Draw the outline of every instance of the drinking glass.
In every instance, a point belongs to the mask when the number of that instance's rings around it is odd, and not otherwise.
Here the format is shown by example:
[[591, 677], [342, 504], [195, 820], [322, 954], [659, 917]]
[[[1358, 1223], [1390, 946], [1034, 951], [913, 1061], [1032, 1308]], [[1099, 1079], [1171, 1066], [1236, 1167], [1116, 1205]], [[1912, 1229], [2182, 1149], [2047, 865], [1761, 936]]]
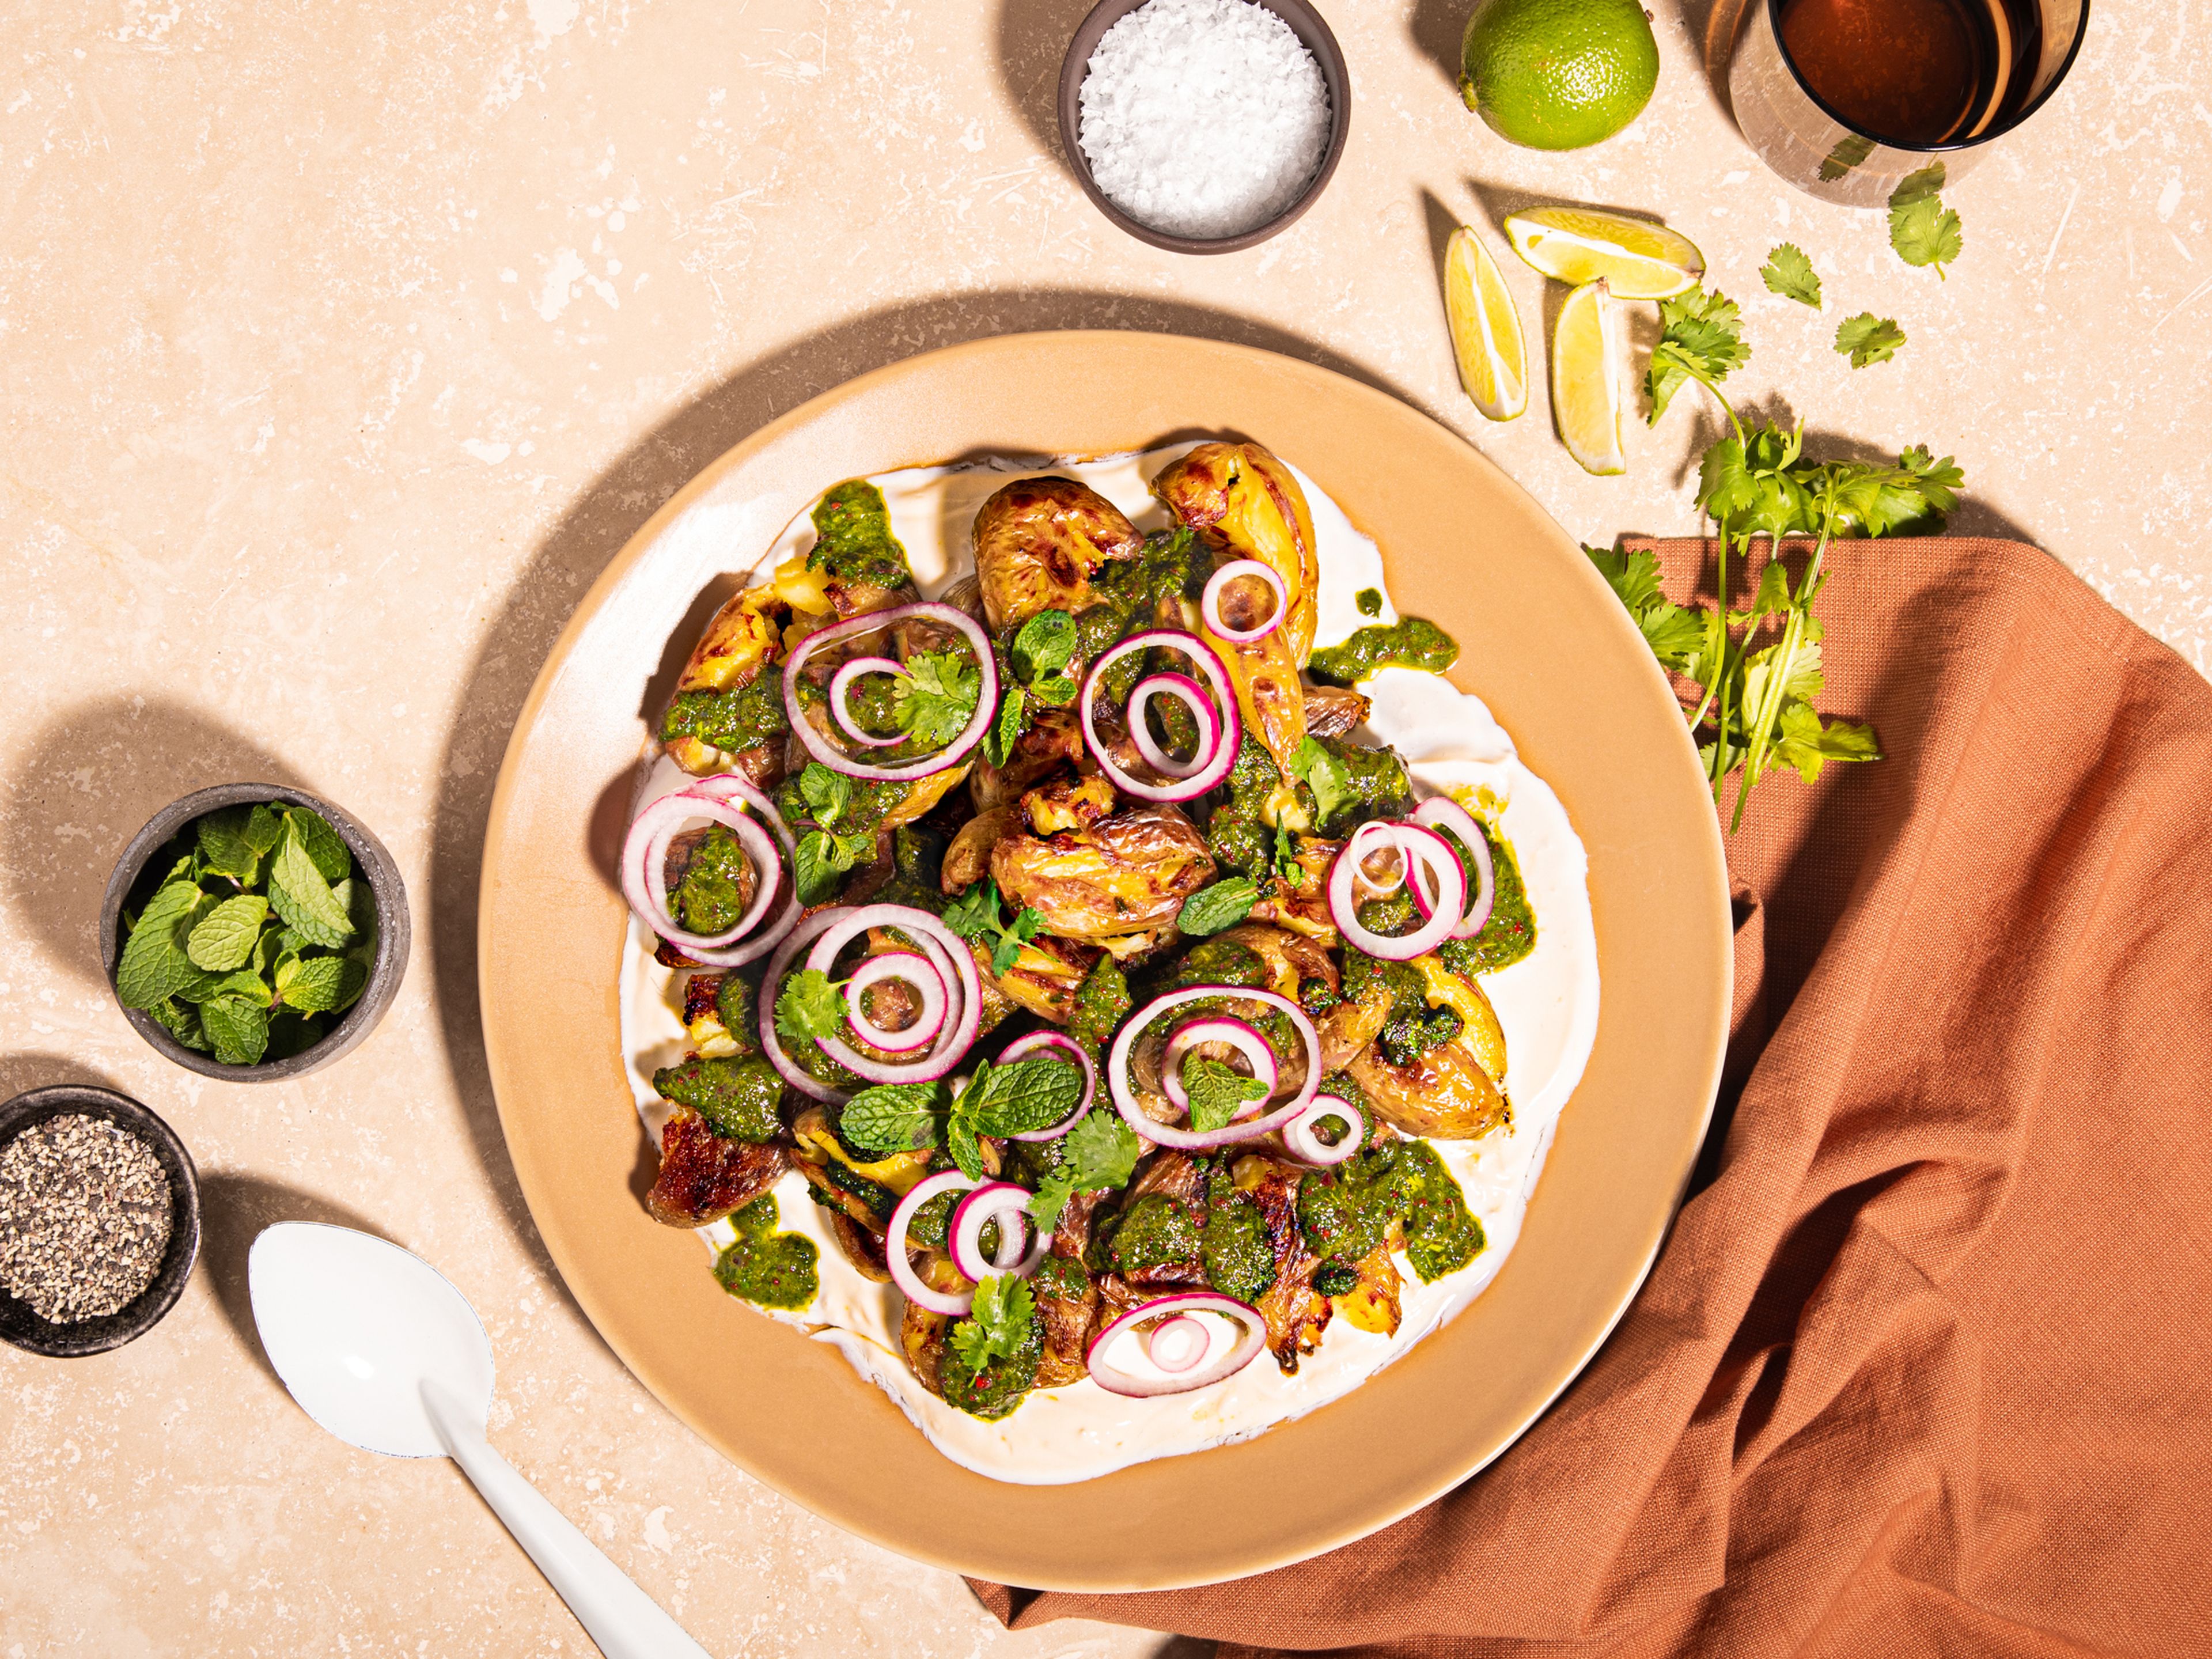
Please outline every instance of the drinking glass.
[[1903, 178], [1941, 161], [1948, 184], [1963, 175], [1996, 142], [2014, 132], [2045, 104], [2071, 67], [2086, 29], [2088, 0], [1752, 0], [1735, 42], [1728, 82], [1735, 119], [1753, 151], [1778, 175], [1818, 198], [1858, 206], [1883, 206]]

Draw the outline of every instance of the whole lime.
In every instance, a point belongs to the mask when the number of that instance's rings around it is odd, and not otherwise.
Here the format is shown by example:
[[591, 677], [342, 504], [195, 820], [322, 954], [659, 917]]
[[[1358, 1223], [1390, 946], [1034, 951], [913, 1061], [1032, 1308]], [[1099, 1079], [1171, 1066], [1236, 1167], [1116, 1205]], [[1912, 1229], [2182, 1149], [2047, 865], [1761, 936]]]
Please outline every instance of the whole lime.
[[1650, 21], [1638, 0], [1480, 0], [1463, 35], [1461, 89], [1467, 105], [1509, 142], [1540, 149], [1575, 149], [1601, 142], [1625, 128], [1645, 106], [1656, 83], [1659, 61]]

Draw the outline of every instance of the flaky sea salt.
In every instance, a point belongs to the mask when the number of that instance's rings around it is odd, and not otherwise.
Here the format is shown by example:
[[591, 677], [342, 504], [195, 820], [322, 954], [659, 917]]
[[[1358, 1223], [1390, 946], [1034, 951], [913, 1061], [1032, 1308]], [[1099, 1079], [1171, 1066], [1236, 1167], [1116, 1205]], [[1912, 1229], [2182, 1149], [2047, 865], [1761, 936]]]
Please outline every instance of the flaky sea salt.
[[1080, 91], [1079, 143], [1097, 187], [1128, 216], [1168, 234], [1201, 239], [1224, 239], [1255, 228], [1285, 209], [1304, 191], [1322, 160], [1330, 131], [1330, 105], [1321, 68], [1291, 29], [1275, 14], [1247, 0], [1149, 0], [1108, 28], [1091, 58]]

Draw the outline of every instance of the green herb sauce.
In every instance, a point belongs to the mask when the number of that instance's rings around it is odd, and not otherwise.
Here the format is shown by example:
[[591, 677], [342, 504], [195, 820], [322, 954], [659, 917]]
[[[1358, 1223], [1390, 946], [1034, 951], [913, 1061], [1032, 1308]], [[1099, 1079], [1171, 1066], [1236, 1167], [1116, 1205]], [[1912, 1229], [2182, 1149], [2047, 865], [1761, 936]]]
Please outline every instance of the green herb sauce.
[[1103, 955], [1077, 991], [1074, 1007], [1066, 1028], [1067, 1033], [1096, 1056], [1132, 1010], [1133, 1004], [1122, 969], [1111, 955]]
[[833, 485], [811, 514], [817, 539], [807, 559], [808, 569], [824, 569], [840, 583], [896, 588], [912, 580], [905, 551], [892, 532], [887, 506], [879, 489], [863, 477]]
[[670, 890], [671, 907], [685, 930], [700, 934], [719, 934], [736, 926], [742, 918], [750, 896], [744, 885], [751, 878], [750, 863], [734, 833], [720, 823], [710, 826], [692, 850], [680, 878]]
[[780, 1212], [775, 1194], [769, 1192], [742, 1208], [731, 1218], [737, 1238], [718, 1255], [714, 1273], [726, 1292], [764, 1307], [795, 1310], [810, 1305], [819, 1293], [818, 1251], [813, 1241], [799, 1233], [778, 1231]]
[[1477, 823], [1491, 851], [1495, 875], [1495, 889], [1492, 912], [1480, 934], [1473, 939], [1449, 939], [1437, 952], [1446, 968], [1468, 977], [1498, 970], [1528, 956], [1534, 947], [1538, 931], [1524, 883], [1510, 845], [1486, 823]]
[[1155, 1193], [1140, 1197], [1121, 1212], [1113, 1226], [1106, 1244], [1113, 1266], [1124, 1273], [1196, 1261], [1201, 1243], [1199, 1226], [1186, 1206], [1166, 1194]]
[[1079, 1301], [1089, 1290], [1091, 1280], [1081, 1263], [1073, 1257], [1053, 1255], [1044, 1257], [1030, 1281], [1035, 1295], [1069, 1301]]
[[1442, 673], [1455, 661], [1459, 650], [1456, 641], [1433, 623], [1420, 617], [1403, 617], [1396, 623], [1364, 626], [1339, 645], [1314, 650], [1308, 666], [1314, 679], [1351, 686], [1385, 666], [1397, 666]]
[[718, 1018], [742, 1055], [757, 1055], [762, 1053], [757, 1025], [757, 997], [762, 969], [758, 965], [724, 971], [716, 989], [716, 1010]]
[[1043, 1346], [1042, 1325], [1033, 1312], [1027, 1333], [1012, 1356], [994, 1357], [981, 1372], [971, 1370], [949, 1337], [939, 1370], [939, 1383], [945, 1400], [957, 1408], [988, 1421], [1005, 1417], [1018, 1407], [1035, 1383]]
[[1233, 1194], [1210, 1209], [1201, 1237], [1201, 1259], [1209, 1284], [1221, 1293], [1248, 1303], [1255, 1302], [1273, 1285], [1277, 1276], [1274, 1254], [1263, 1212], [1249, 1195]]
[[661, 726], [660, 738], [664, 744], [690, 737], [726, 752], [736, 753], [766, 744], [782, 743], [789, 730], [782, 698], [781, 674], [766, 670], [746, 684], [724, 690], [700, 690], [680, 691], [671, 700]]
[[654, 1090], [663, 1097], [697, 1111], [718, 1136], [759, 1144], [772, 1140], [782, 1127], [778, 1109], [784, 1087], [782, 1078], [764, 1059], [701, 1058], [694, 1056], [676, 1066], [656, 1070], [653, 1080]]
[[1355, 596], [1355, 605], [1360, 614], [1370, 617], [1378, 616], [1382, 608], [1383, 596], [1379, 589], [1368, 587], [1358, 591]]
[[1431, 1144], [1419, 1139], [1389, 1143], [1381, 1150], [1392, 1154], [1393, 1183], [1398, 1194], [1408, 1261], [1425, 1284], [1468, 1266], [1486, 1246], [1483, 1230], [1467, 1206], [1464, 1194]]

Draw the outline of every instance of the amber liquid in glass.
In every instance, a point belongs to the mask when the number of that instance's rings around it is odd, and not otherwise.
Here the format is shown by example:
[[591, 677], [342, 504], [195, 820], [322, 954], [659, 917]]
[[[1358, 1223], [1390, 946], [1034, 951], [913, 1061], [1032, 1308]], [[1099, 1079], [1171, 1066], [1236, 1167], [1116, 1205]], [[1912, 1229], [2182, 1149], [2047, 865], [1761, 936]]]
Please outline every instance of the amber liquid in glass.
[[1823, 103], [1850, 125], [1875, 138], [1910, 147], [1957, 143], [1983, 136], [2024, 102], [2042, 44], [2039, 0], [1786, 0], [1779, 18], [1782, 44], [1800, 75]]

